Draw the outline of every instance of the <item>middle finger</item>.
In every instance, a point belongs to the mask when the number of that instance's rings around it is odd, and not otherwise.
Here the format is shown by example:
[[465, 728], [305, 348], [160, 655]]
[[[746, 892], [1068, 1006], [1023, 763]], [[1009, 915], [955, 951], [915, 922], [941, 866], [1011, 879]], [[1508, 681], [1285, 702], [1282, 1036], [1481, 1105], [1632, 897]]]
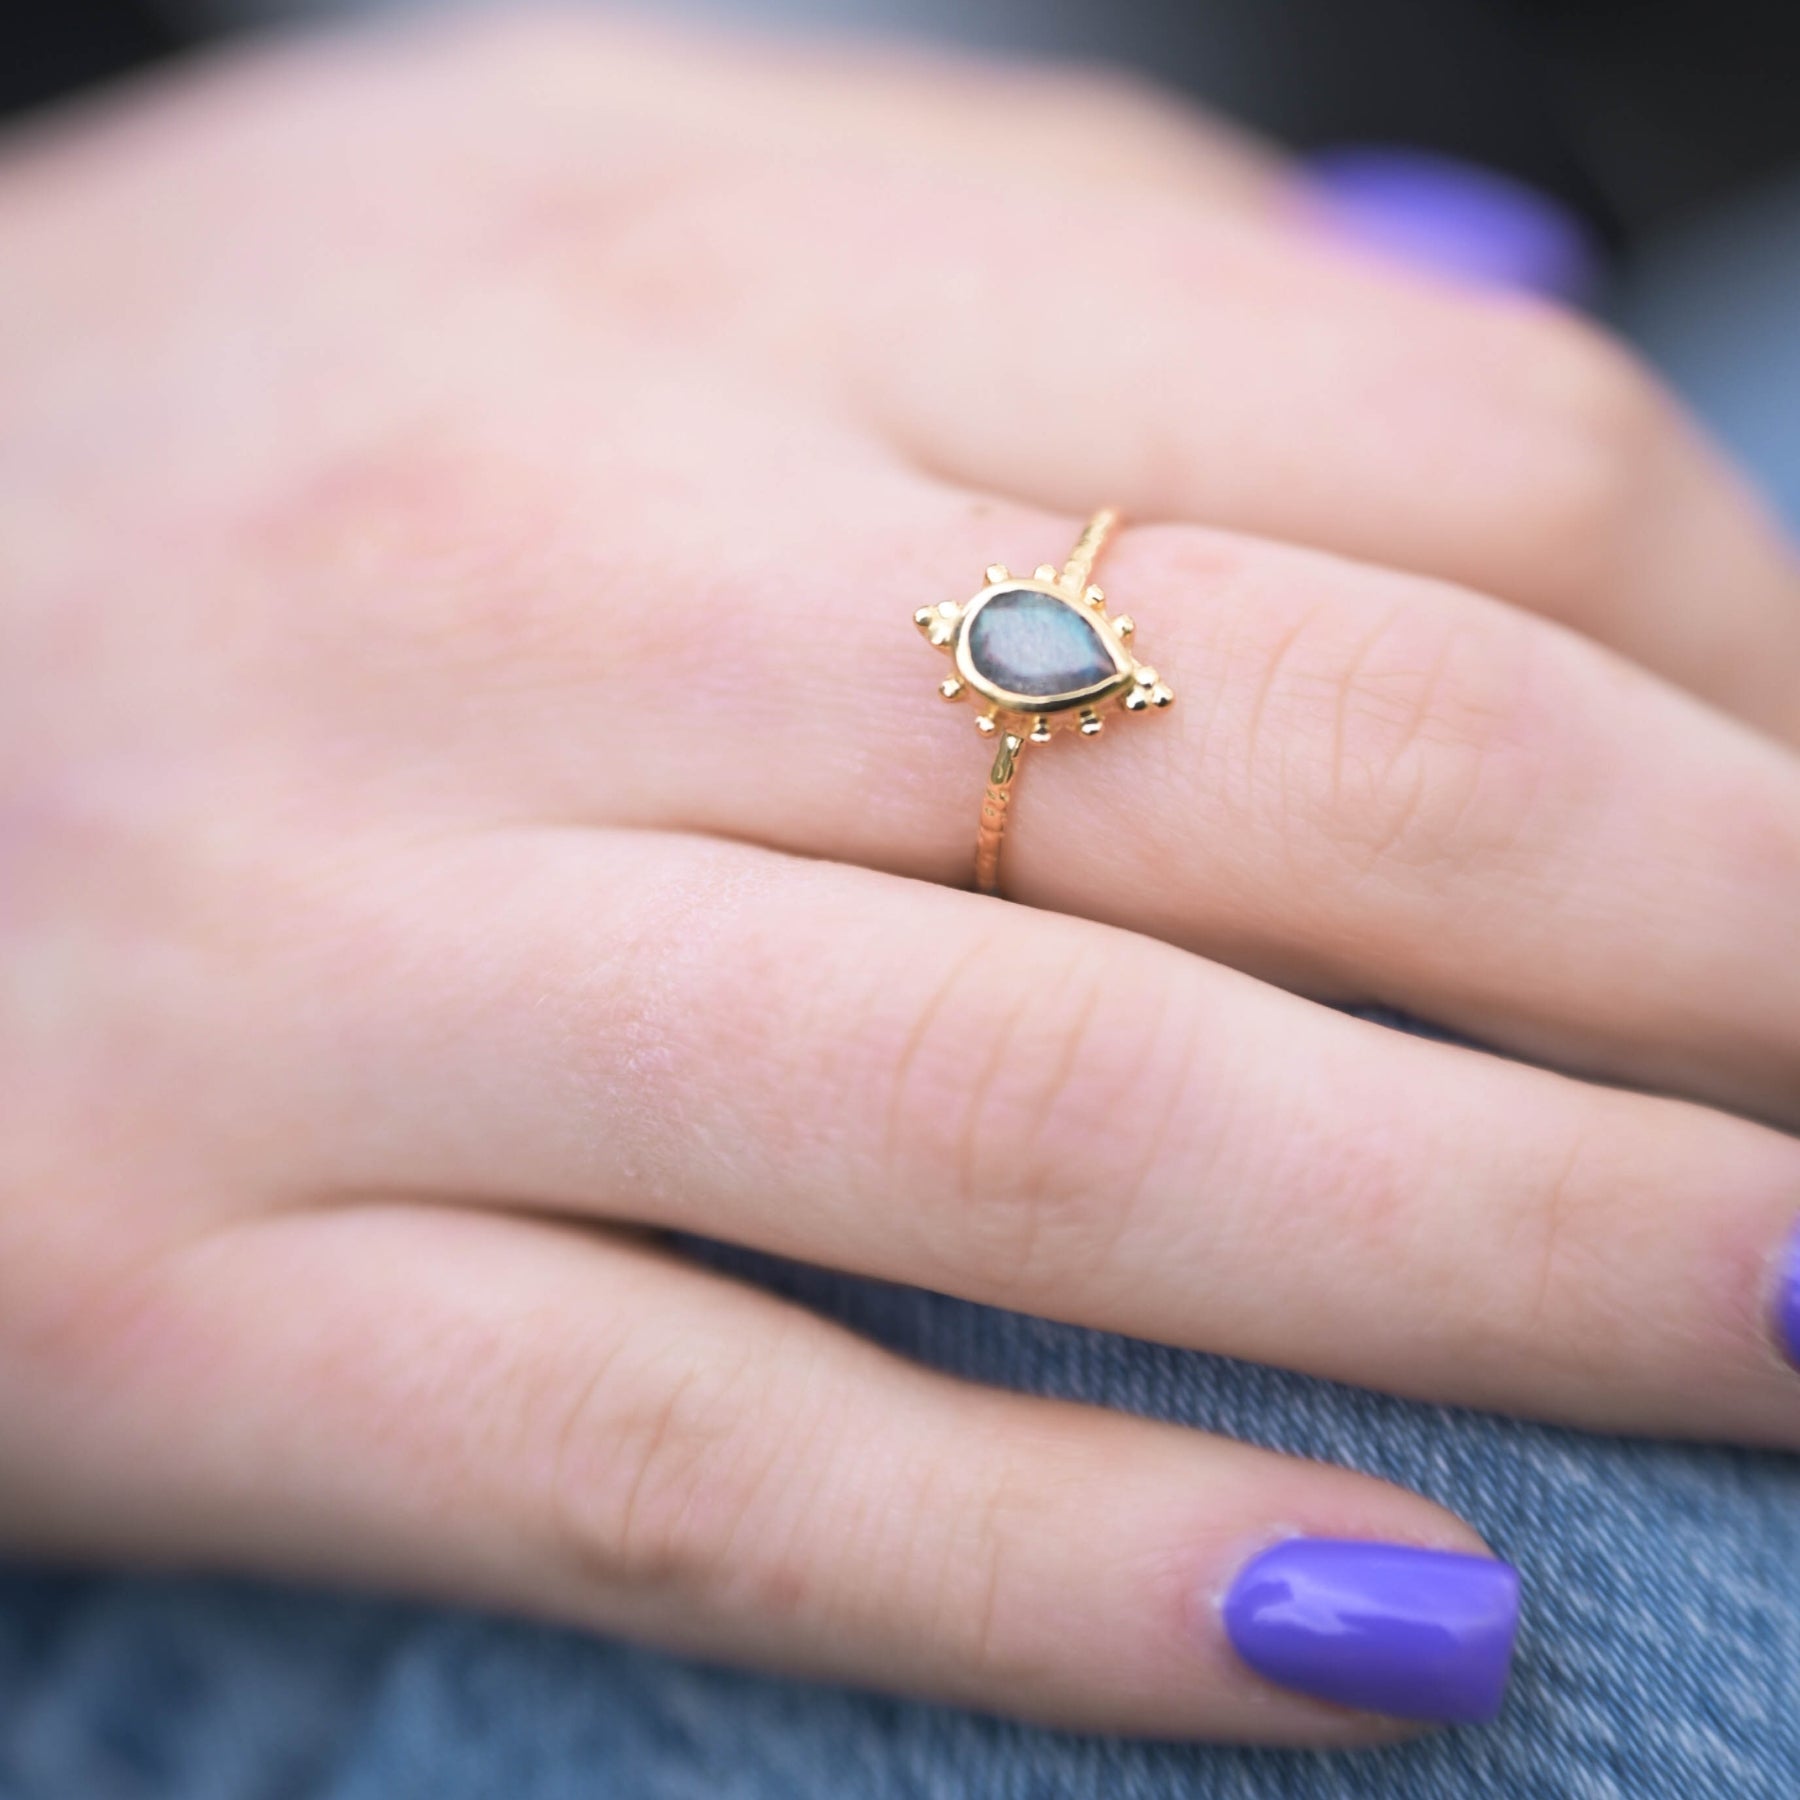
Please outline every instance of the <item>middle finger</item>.
[[1800, 1445], [1795, 1377], [1776, 1358], [1767, 1277], [1800, 1204], [1800, 1145], [1764, 1128], [1685, 1104], [1617, 1092], [1349, 1019], [1141, 937], [886, 877], [673, 834], [534, 829], [385, 851], [343, 894], [325, 942], [408, 947], [309, 1007], [258, 993], [256, 1012], [302, 1021], [280, 1048], [306, 1181], [333, 1193], [395, 1190], [481, 1201], [497, 1194], [576, 1215], [691, 1231], [986, 1302], [1432, 1399], [1485, 1405], [1586, 1426]]

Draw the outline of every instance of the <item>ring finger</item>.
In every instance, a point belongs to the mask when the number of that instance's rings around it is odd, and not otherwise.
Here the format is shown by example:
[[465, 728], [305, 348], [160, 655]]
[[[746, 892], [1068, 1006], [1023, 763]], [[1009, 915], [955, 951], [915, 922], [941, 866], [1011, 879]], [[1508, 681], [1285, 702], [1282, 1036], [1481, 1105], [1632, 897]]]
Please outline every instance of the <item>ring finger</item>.
[[[1070, 738], [1029, 753], [1008, 833], [1006, 889], [1014, 898], [1147, 932], [1320, 997], [1390, 1003], [1526, 1055], [1791, 1121], [1800, 1114], [1800, 766], [1791, 753], [1563, 629], [1452, 586], [1198, 528], [1165, 526], [1126, 530], [1100, 572], [1115, 604], [1138, 619], [1137, 649], [1180, 689], [1179, 705], [1150, 721], [1115, 716], [1098, 747]], [[634, 568], [577, 570], [581, 591], [553, 595], [555, 668], [523, 668], [516, 620], [500, 643], [460, 626], [463, 652], [504, 666], [525, 702], [495, 706], [488, 736], [456, 714], [461, 767], [477, 757], [509, 811], [710, 832], [963, 885], [989, 755], [963, 708], [943, 708], [931, 692], [946, 670], [912, 631], [916, 606], [969, 597], [990, 561], [1026, 569], [1065, 553], [1077, 523], [855, 466], [826, 489], [827, 524], [764, 514], [694, 551], [683, 498], [636, 518], [661, 571], [653, 598]], [[619, 683], [621, 641], [654, 633], [655, 680]], [[593, 757], [594, 695], [613, 693], [615, 753]], [[584, 597], [598, 579], [624, 597], [596, 615]]]

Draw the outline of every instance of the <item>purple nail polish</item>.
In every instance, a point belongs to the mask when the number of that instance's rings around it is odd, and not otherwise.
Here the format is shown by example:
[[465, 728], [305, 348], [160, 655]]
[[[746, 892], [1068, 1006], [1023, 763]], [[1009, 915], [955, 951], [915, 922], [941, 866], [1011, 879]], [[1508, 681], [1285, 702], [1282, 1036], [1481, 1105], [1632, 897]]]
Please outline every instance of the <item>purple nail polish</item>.
[[1790, 1362], [1800, 1369], [1800, 1228], [1796, 1228], [1785, 1245], [1777, 1265], [1774, 1304], [1774, 1323], [1781, 1348]]
[[1513, 1567], [1496, 1559], [1377, 1542], [1295, 1538], [1259, 1554], [1239, 1573], [1223, 1603], [1224, 1625], [1238, 1656], [1259, 1674], [1278, 1685], [1344, 1706], [1394, 1717], [1453, 1723], [1484, 1723], [1497, 1716], [1505, 1693], [1519, 1615], [1519, 1579]]
[[1592, 298], [1600, 286], [1601, 260], [1597, 243], [1576, 214], [1553, 197], [1496, 170], [1423, 149], [1347, 144], [1317, 153], [1310, 161], [1311, 191], [1331, 223], [1360, 242], [1405, 262], [1486, 285], [1519, 289], [1578, 304]]

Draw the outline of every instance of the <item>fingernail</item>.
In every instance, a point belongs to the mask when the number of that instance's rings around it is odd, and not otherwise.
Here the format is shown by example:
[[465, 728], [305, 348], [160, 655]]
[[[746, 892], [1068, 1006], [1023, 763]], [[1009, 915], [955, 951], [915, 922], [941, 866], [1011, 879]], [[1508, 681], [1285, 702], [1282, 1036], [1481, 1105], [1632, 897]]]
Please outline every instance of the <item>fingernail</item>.
[[1223, 1602], [1224, 1624], [1237, 1654], [1252, 1670], [1280, 1686], [1337, 1704], [1398, 1718], [1473, 1724], [1495, 1719], [1505, 1694], [1519, 1615], [1519, 1583], [1516, 1569], [1496, 1559], [1377, 1542], [1295, 1538], [1261, 1553], [1241, 1570]]
[[1596, 241], [1575, 212], [1551, 196], [1497, 170], [1422, 149], [1351, 144], [1315, 153], [1309, 164], [1312, 194], [1334, 226], [1365, 245], [1404, 262], [1485, 285], [1528, 291], [1578, 304], [1593, 297], [1600, 285], [1601, 260]]
[[1800, 1369], [1800, 1227], [1788, 1239], [1777, 1266], [1774, 1305], [1774, 1322], [1780, 1345], [1789, 1362]]

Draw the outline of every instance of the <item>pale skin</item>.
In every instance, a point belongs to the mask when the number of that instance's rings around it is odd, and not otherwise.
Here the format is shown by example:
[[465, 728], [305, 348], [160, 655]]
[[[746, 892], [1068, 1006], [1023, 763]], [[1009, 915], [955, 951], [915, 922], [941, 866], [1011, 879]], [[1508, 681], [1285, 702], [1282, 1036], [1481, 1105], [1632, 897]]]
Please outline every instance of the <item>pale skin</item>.
[[[695, 1651], [1092, 1729], [1339, 1746], [1396, 1729], [1273, 1689], [1231, 1656], [1213, 1602], [1244, 1558], [1285, 1531], [1481, 1550], [1468, 1524], [1388, 1484], [1143, 1421], [957, 1384], [667, 1253], [670, 1226], [1037, 1313], [1394, 1391], [1605, 1430], [1800, 1446], [1800, 1387], [1768, 1333], [1768, 1267], [1800, 1206], [1800, 584], [1755, 502], [1621, 350], [1552, 312], [1380, 267], [1322, 236], [1261, 153], [1114, 84], [663, 41], [604, 26], [538, 22], [260, 55], [17, 137], [0, 175], [0, 1542], [15, 1552], [315, 1574], [482, 1602]], [[1085, 510], [1112, 501], [1132, 516], [1101, 574], [1181, 704], [1034, 752], [1012, 817], [1003, 902], [964, 892], [987, 757], [912, 612], [1066, 553]], [[1400, 1036], [1319, 1002], [1398, 1004], [1563, 1073]]]

